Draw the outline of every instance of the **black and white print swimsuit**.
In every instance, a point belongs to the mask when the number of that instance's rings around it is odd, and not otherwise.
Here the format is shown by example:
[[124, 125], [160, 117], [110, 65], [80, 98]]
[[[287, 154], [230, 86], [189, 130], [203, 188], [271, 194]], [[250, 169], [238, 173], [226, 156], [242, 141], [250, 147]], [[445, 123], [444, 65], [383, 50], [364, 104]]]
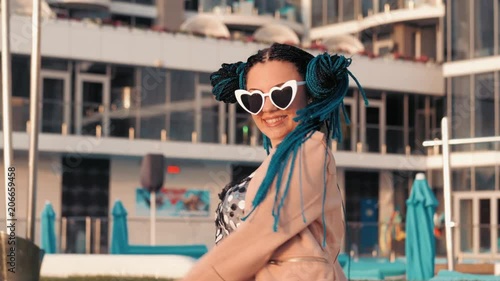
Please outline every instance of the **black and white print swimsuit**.
[[237, 229], [241, 222], [241, 218], [244, 217], [245, 201], [245, 197], [248, 185], [254, 174], [253, 172], [251, 175], [245, 178], [238, 183], [232, 185], [230, 184], [225, 187], [219, 195], [221, 201], [216, 209], [215, 218], [216, 231], [215, 238], [215, 243], [218, 244], [222, 239], [226, 237], [232, 232]]

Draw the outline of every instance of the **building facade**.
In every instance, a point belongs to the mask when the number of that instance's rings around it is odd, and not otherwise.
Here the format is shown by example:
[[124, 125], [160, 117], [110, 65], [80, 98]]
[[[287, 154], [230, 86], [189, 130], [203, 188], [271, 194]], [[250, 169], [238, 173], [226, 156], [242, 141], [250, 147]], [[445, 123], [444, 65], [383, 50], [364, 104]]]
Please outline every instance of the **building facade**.
[[[500, 25], [499, 21], [500, 1], [448, 1], [446, 6], [446, 63], [442, 66], [446, 84], [447, 107], [452, 110], [447, 112], [451, 118], [452, 137], [457, 138], [467, 138], [500, 135], [500, 109], [499, 76], [500, 70], [499, 57], [500, 51], [499, 47]], [[472, 257], [498, 257], [500, 242], [498, 238], [498, 227], [500, 223], [500, 197], [499, 193], [500, 167], [497, 160], [492, 162], [483, 158], [472, 164], [467, 161], [458, 164], [452, 169], [454, 218], [459, 226], [455, 232], [455, 251], [465, 258]], [[499, 143], [482, 143], [470, 145], [460, 145], [453, 148], [457, 155], [475, 155], [500, 150]]]
[[[206, 190], [210, 196], [208, 217], [158, 216], [155, 238], [158, 244], [179, 244], [202, 243], [212, 247], [214, 239], [213, 213], [219, 199], [217, 195], [226, 183], [249, 174], [265, 157], [259, 132], [247, 114], [236, 105], [219, 104], [212, 97], [209, 75], [223, 63], [241, 60], [274, 41], [297, 43], [315, 54], [325, 51], [343, 53], [354, 58], [351, 69], [365, 89], [371, 105], [365, 106], [354, 82], [345, 101], [351, 124], [342, 126], [344, 141], [333, 144], [338, 170], [338, 178], [346, 202], [350, 236], [345, 246], [355, 246], [361, 254], [404, 250], [391, 235], [394, 229], [387, 227], [398, 212], [404, 217], [407, 197], [416, 172], [425, 172], [438, 198], [442, 203], [442, 182], [439, 150], [424, 148], [421, 142], [440, 137], [440, 119], [447, 114], [452, 116], [453, 137], [499, 135], [498, 51], [498, 1], [491, 0], [491, 6], [465, 4], [473, 1], [442, 3], [438, 1], [333, 1], [313, 0], [291, 1], [185, 1], [183, 5], [169, 1], [138, 0], [102, 1], [66, 1], [50, 0], [42, 27], [42, 100], [37, 215], [47, 200], [55, 206], [62, 252], [103, 253], [108, 252], [111, 210], [115, 200], [121, 200], [128, 212], [130, 243], [149, 244], [151, 235], [148, 215], [142, 212], [139, 205], [140, 163], [145, 153], [162, 153], [166, 159], [165, 189]], [[482, 258], [498, 256], [494, 243], [498, 237], [498, 199], [492, 199], [499, 188], [499, 163], [498, 146], [460, 147], [452, 159], [455, 212], [469, 212], [454, 219], [462, 219], [456, 238], [465, 246], [457, 249], [460, 255], [481, 254], [480, 249], [490, 245], [492, 250]], [[26, 12], [12, 15], [12, 91], [15, 164], [18, 170], [17, 185], [27, 186], [28, 152], [30, 20]], [[26, 216], [26, 190], [20, 189], [17, 198], [18, 213], [21, 223]], [[466, 227], [467, 222], [489, 225], [487, 229]], [[475, 23], [474, 18], [487, 18], [495, 24]], [[489, 234], [490, 242], [476, 242]], [[273, 32], [269, 26], [280, 27], [281, 32]], [[471, 5], [466, 14], [460, 5]], [[493, 12], [491, 19], [481, 13]], [[386, 240], [395, 240], [391, 249]], [[483, 68], [484, 59], [491, 68]], [[444, 248], [438, 243], [440, 254]]]

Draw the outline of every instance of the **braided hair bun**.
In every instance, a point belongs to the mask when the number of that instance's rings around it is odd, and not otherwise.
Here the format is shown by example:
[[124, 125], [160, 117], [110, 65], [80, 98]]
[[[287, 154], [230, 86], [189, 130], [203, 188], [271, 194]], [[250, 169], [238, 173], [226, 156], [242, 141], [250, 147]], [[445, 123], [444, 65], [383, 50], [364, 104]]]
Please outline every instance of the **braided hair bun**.
[[338, 91], [339, 85], [344, 81], [348, 81], [348, 75], [347, 68], [351, 63], [351, 59], [340, 55], [334, 55], [330, 56], [327, 52], [316, 56], [308, 63], [306, 75], [307, 86], [313, 99], [320, 100], [330, 97], [333, 95], [338, 95], [333, 99], [342, 99], [345, 92], [341, 91]]
[[240, 61], [236, 63], [230, 64], [222, 64], [221, 68], [217, 71], [211, 74], [210, 77], [212, 87], [212, 93], [214, 94], [217, 101], [222, 101], [225, 103], [236, 103], [237, 101], [235, 96], [234, 91], [238, 89], [244, 89], [245, 83], [244, 75], [246, 63]]

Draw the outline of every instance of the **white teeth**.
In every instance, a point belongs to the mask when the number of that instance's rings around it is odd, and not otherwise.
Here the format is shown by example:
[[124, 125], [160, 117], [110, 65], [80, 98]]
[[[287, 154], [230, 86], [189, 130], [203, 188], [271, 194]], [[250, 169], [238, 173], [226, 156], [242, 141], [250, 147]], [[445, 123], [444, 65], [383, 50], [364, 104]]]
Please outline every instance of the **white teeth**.
[[280, 117], [269, 119], [264, 120], [266, 123], [271, 125], [276, 123], [284, 119], [286, 117], [282, 116]]

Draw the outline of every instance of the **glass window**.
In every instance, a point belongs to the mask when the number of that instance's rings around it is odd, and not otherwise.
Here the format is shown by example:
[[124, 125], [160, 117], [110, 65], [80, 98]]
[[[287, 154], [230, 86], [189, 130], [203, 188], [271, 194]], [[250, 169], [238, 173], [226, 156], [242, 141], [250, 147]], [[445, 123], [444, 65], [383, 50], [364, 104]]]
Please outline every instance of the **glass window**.
[[29, 98], [30, 92], [30, 60], [28, 56], [23, 56], [13, 55], [11, 60], [12, 68], [12, 95], [15, 97], [24, 97]]
[[479, 0], [473, 1], [474, 5], [474, 57], [480, 57], [489, 56], [493, 55], [494, 43], [494, 4], [493, 0]]
[[[498, 49], [496, 54], [500, 54], [500, 11], [498, 12], [497, 13], [497, 31], [497, 37], [498, 41], [497, 45]], [[497, 0], [497, 4], [496, 9], [499, 10], [500, 10], [500, 0]], [[499, 247], [499, 253], [500, 251], [500, 245]]]
[[452, 60], [461, 60], [469, 58], [470, 47], [469, 46], [470, 39], [469, 38], [470, 31], [469, 22], [470, 15], [469, 2], [468, 0], [454, 0], [446, 2], [451, 6], [451, 36]]
[[470, 191], [471, 189], [471, 168], [461, 168], [457, 169], [452, 169], [452, 178], [451, 187], [453, 191]]
[[338, 21], [338, 13], [339, 15], [338, 8], [338, 4], [339, 6], [338, 0], [330, 0], [326, 2], [327, 4], [327, 8], [326, 6], [327, 12], [327, 24], [337, 23]]
[[[279, 7], [279, 1], [263, 0], [256, 0], [255, 2], [256, 6], [258, 9], [259, 14], [269, 14], [274, 15], [274, 13]], [[213, 1], [215, 0], [211, 0]]]
[[460, 200], [460, 212], [459, 216], [460, 220], [459, 224], [460, 238], [460, 248], [461, 252], [468, 252], [468, 253], [472, 252], [473, 236], [472, 208], [472, 200], [469, 199], [465, 200]]
[[[161, 138], [161, 131], [166, 128], [166, 115], [164, 114], [163, 114], [151, 117], [141, 117], [139, 137], [145, 139], [151, 139], [160, 140]], [[167, 131], [167, 134], [171, 133]]]
[[408, 107], [409, 109], [409, 114], [408, 118], [409, 122], [409, 144], [411, 148], [412, 153], [419, 154], [425, 154], [425, 150], [422, 148], [422, 144], [426, 139], [426, 119], [427, 118], [425, 111], [425, 102], [426, 96], [415, 94], [409, 96], [409, 103]]
[[[99, 82], [84, 81], [82, 87], [82, 135], [96, 135], [97, 130], [97, 126], [101, 126], [101, 132], [104, 133], [106, 132], [103, 122], [103, 114], [104, 110], [103, 103], [103, 93], [104, 91], [103, 84]], [[110, 125], [109, 131], [115, 130]]]
[[30, 62], [29, 57], [23, 56], [13, 55], [11, 61], [12, 67], [12, 83], [12, 119], [13, 117], [12, 126], [12, 131], [26, 131], [26, 123], [29, 119], [29, 113], [30, 77]]
[[350, 240], [352, 244], [356, 244], [360, 254], [367, 253], [371, 253], [377, 243], [378, 217], [378, 207], [379, 181], [379, 172], [373, 172], [345, 171], [345, 181], [346, 191], [345, 195], [346, 201], [346, 219], [349, 223], [350, 227], [355, 227], [348, 230], [352, 235]]
[[448, 36], [449, 32], [452, 32], [449, 30], [448, 21], [448, 17], [450, 16], [448, 13], [449, 9], [448, 7], [448, 3], [446, 3], [446, 5], [445, 14], [442, 22], [443, 22], [442, 30], [441, 34], [443, 42], [443, 61], [448, 61], [452, 59], [449, 57], [448, 56], [448, 48], [449, 50], [448, 41]]
[[137, 92], [134, 87], [135, 85], [135, 69], [132, 67], [128, 67], [114, 66], [112, 67], [111, 92], [111, 111], [119, 110], [123, 108], [127, 109], [135, 107], [137, 100], [138, 102]]
[[351, 122], [348, 125], [347, 122], [346, 123], [344, 112], [340, 113], [342, 137], [342, 142], [338, 143], [337, 145], [337, 149], [340, 150], [351, 150], [352, 148], [352, 142], [356, 140], [352, 140], [352, 131], [353, 125], [356, 126], [356, 124], [353, 124], [352, 117], [352, 109], [350, 104], [345, 104], [344, 107], [347, 115]]
[[2, 103], [3, 98], [0, 98], [0, 130], [3, 131], [3, 107]]
[[[289, 1], [271, 1], [267, 0], [270, 2], [274, 2], [279, 3], [274, 7], [275, 11], [279, 13], [280, 17], [280, 19], [287, 21], [294, 22], [302, 22], [301, 9], [301, 5], [300, 1], [295, 0]], [[236, 4], [243, 1], [240, 0], [235, 0]]]
[[130, 129], [132, 128], [134, 129], [133, 136], [137, 136], [137, 132], [135, 131], [136, 121], [136, 117], [131, 117], [127, 118], [111, 118], [110, 121], [111, 122], [109, 135], [115, 137], [119, 137], [128, 138], [129, 136]]
[[188, 11], [198, 11], [198, 0], [185, 0], [185, 10]]
[[403, 154], [405, 153], [404, 134], [404, 94], [398, 93], [388, 94], [386, 98], [386, 122], [387, 126], [386, 145], [388, 153], [398, 153]]
[[151, 27], [154, 23], [155, 22], [154, 19], [150, 18], [142, 17], [135, 17], [134, 20], [134, 26], [142, 28], [146, 28]]
[[[452, 138], [467, 138], [471, 137], [471, 124], [470, 85], [470, 76], [451, 77], [452, 81], [451, 97], [452, 101], [452, 113], [451, 128]], [[457, 146], [452, 146], [452, 150], [457, 151], [470, 151], [470, 145], [455, 145]]]
[[212, 73], [208, 73], [200, 72], [199, 74], [198, 72], [199, 82], [201, 84], [211, 85], [210, 74]]
[[[497, 223], [496, 221], [497, 229], [497, 239], [500, 239], [500, 199], [497, 199]], [[500, 247], [497, 247], [497, 252], [500, 252]]]
[[149, 67], [141, 68], [141, 78], [140, 95], [141, 107], [145, 108], [152, 105], [166, 104], [166, 71], [162, 69]]
[[62, 59], [56, 59], [43, 57], [41, 61], [42, 67], [42, 69], [61, 70], [67, 70], [68, 68], [68, 60]]
[[480, 231], [479, 235], [480, 247], [479, 252], [484, 253], [491, 252], [491, 233], [490, 228], [491, 218], [491, 214], [490, 199], [482, 199], [479, 201], [480, 205], [479, 207], [480, 213]]
[[475, 189], [478, 190], [495, 190], [495, 168], [494, 166], [492, 167], [475, 167]]
[[433, 25], [428, 27], [423, 27], [419, 30], [421, 30], [421, 41], [422, 43], [420, 44], [421, 50], [421, 55], [433, 60], [436, 58], [436, 26]]
[[379, 10], [380, 12], [384, 12], [385, 10], [385, 5], [388, 5], [390, 9], [391, 10], [395, 10], [403, 7], [399, 7], [399, 3], [397, 3], [401, 1], [397, 0], [379, 0]]
[[[474, 124], [475, 128], [475, 137], [479, 137], [494, 136], [495, 134], [495, 112], [495, 102], [494, 95], [495, 89], [494, 76], [493, 72], [484, 74], [475, 75], [475, 92], [474, 90], [475, 101], [474, 108], [475, 120]], [[475, 148], [478, 149], [490, 150], [494, 149], [495, 144], [491, 142], [492, 143], [485, 143], [475, 144]]]
[[117, 66], [113, 66], [112, 69], [112, 74], [113, 72], [111, 83], [112, 87], [122, 87], [133, 86], [135, 83], [135, 72], [133, 67]]
[[106, 74], [107, 70], [107, 65], [103, 63], [99, 63], [84, 61], [86, 62], [80, 62], [79, 64], [79, 68], [81, 73], [101, 74]]
[[217, 143], [219, 138], [219, 125], [218, 127], [219, 122], [218, 115], [219, 117], [218, 110], [219, 106], [215, 105], [210, 107], [202, 108], [202, 114], [201, 137], [201, 142]]
[[239, 144], [250, 145], [251, 141], [251, 129], [253, 122], [252, 118], [249, 114], [245, 113], [237, 113], [236, 116], [236, 133], [235, 138], [236, 144]]
[[363, 151], [374, 152], [379, 152], [381, 144], [379, 136], [382, 133], [380, 129], [380, 114], [381, 108], [377, 106], [366, 107], [366, 144], [367, 148]]
[[373, 0], [362, 0], [362, 9], [363, 17], [369, 16], [369, 15], [373, 14]]
[[441, 120], [446, 112], [445, 107], [445, 98], [443, 97], [432, 97], [431, 100], [431, 109], [434, 110], [435, 114], [434, 118], [432, 119], [431, 128], [431, 139], [437, 138], [441, 139]]
[[119, 23], [119, 25], [130, 26], [134, 25], [133, 24], [133, 17], [128, 15], [119, 15], [116, 14], [112, 15], [112, 21], [116, 23]]
[[149, 5], [155, 5], [155, 2], [157, 1], [153, 0], [134, 0], [134, 2], [138, 4]]
[[311, 21], [312, 27], [322, 26], [323, 24], [323, 0], [312, 0], [312, 4], [311, 2], [312, 8], [312, 14]]
[[64, 80], [56, 79], [44, 78], [42, 84], [43, 90], [43, 97], [41, 131], [51, 133], [60, 133], [62, 129], [63, 118], [64, 110]]
[[180, 141], [187, 141], [192, 142], [192, 134], [194, 131], [194, 111], [177, 111], [171, 113], [170, 122], [171, 123], [170, 128], [170, 132], [167, 132], [169, 140]]
[[342, 4], [343, 4], [343, 9], [342, 13], [343, 17], [342, 21], [347, 21], [354, 20], [355, 18], [355, 0], [344, 0]]
[[75, 8], [72, 7], [67, 10], [67, 14], [68, 13], [70, 18], [77, 19], [101, 19], [99, 20], [107, 19], [110, 17], [110, 13], [108, 10], [102, 9], [103, 10], [95, 9], [89, 9], [74, 7]]
[[171, 87], [170, 85], [171, 93], [171, 101], [190, 100], [194, 100], [195, 82], [195, 72], [187, 71], [175, 70], [171, 70]]

